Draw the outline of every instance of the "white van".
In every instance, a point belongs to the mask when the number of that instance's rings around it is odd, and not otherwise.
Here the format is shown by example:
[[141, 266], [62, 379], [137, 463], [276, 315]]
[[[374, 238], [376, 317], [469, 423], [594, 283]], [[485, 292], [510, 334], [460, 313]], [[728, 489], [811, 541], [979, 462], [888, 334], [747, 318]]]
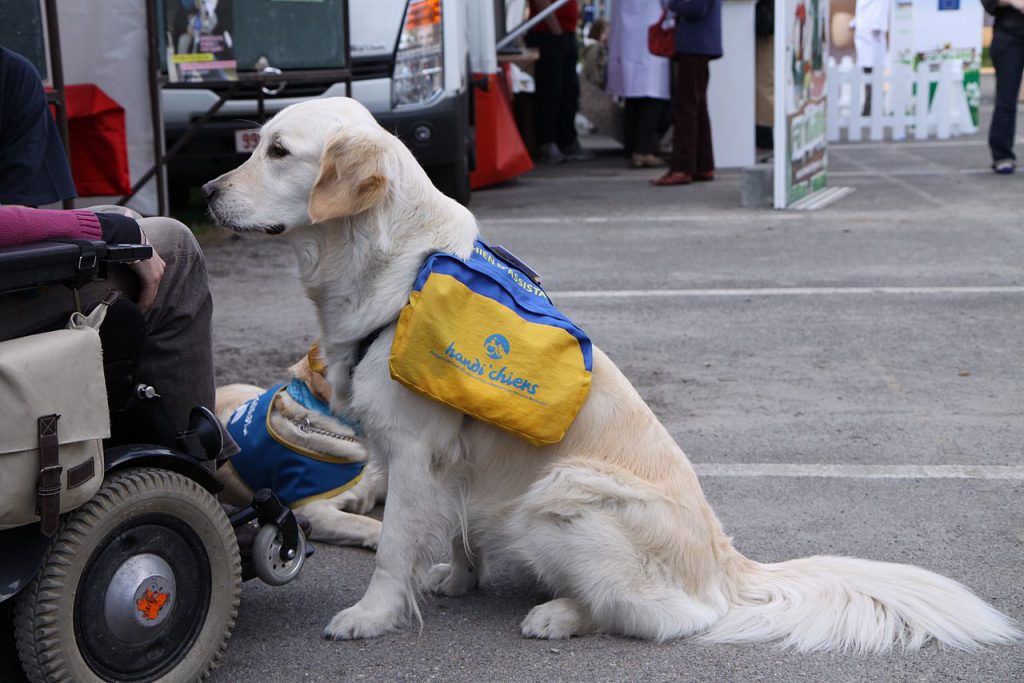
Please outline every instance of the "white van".
[[[494, 5], [489, 1], [439, 0], [348, 0], [353, 97], [368, 107], [381, 124], [406, 143], [440, 189], [464, 204], [470, 200], [469, 173], [475, 161], [469, 13], [485, 13], [472, 19], [493, 22]], [[220, 48], [237, 61], [237, 69], [278, 68], [285, 70], [329, 68], [340, 27], [345, 0], [321, 0], [315, 3], [279, 2], [272, 0], [196, 0], [194, 9], [179, 0], [163, 0], [164, 8], [161, 49], [167, 54], [163, 63], [172, 83], [196, 79], [186, 87], [173, 86], [162, 89], [162, 105], [168, 149], [218, 100], [218, 93], [203, 87], [194, 55], [213, 54]], [[172, 205], [187, 203], [188, 190], [240, 164], [259, 140], [253, 131], [258, 114], [255, 89], [227, 101], [168, 164]], [[346, 92], [344, 83], [304, 82], [266, 90], [264, 115], [268, 117], [290, 104], [314, 97], [344, 96]], [[271, 16], [274, 34], [268, 38], [267, 18]], [[309, 63], [322, 55], [325, 64]], [[232, 64], [222, 60], [205, 66]]]

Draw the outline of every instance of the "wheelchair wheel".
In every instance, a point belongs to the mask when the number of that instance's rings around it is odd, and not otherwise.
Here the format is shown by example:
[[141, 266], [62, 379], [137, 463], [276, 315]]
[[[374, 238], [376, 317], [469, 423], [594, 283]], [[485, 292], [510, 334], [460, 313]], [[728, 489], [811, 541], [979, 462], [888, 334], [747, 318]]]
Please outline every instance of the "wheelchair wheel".
[[70, 680], [78, 682], [119, 681], [192, 681], [206, 678], [224, 650], [237, 616], [241, 580], [238, 548], [232, 527], [217, 500], [193, 480], [168, 470], [137, 468], [111, 474], [91, 500], [67, 516], [55, 537], [40, 572], [19, 597], [15, 609], [15, 629], [19, 657], [30, 681]]
[[255, 537], [252, 552], [252, 561], [255, 573], [264, 583], [274, 586], [285, 585], [294, 579], [300, 572], [305, 560], [306, 547], [305, 536], [302, 530], [298, 529], [298, 546], [293, 557], [287, 560], [282, 560], [280, 556], [283, 540], [283, 534], [276, 524], [269, 523], [261, 527]]

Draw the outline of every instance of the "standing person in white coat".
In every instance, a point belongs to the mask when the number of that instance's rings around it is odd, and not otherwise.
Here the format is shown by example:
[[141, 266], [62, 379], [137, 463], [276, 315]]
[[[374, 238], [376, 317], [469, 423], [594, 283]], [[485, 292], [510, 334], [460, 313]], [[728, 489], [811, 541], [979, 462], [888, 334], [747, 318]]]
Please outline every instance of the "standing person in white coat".
[[670, 59], [650, 54], [648, 47], [648, 29], [662, 14], [661, 0], [613, 0], [610, 9], [611, 29], [610, 33], [606, 92], [610, 95], [624, 98], [625, 106], [623, 120], [624, 146], [630, 165], [635, 168], [664, 166], [665, 162], [657, 156], [659, 145], [659, 122], [666, 117], [670, 93]]
[[[879, 54], [886, 54], [886, 35], [889, 29], [890, 7], [890, 0], [856, 0], [855, 15], [851, 24], [854, 29], [854, 41], [857, 63], [865, 73], [871, 73], [875, 67], [884, 69], [885, 63], [875, 64], [876, 49]], [[871, 85], [867, 83], [862, 114], [869, 115], [871, 107]]]

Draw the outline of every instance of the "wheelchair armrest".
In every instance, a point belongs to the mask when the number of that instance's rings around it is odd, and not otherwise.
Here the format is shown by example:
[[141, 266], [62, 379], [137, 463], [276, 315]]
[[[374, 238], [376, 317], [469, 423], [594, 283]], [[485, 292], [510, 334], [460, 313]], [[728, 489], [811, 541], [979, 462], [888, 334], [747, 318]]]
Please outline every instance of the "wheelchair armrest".
[[130, 261], [152, 257], [152, 247], [145, 245], [110, 245], [98, 240], [68, 240], [42, 241], [0, 248], [0, 293], [9, 292], [49, 284], [60, 284], [78, 286], [103, 276], [102, 265], [106, 263]]

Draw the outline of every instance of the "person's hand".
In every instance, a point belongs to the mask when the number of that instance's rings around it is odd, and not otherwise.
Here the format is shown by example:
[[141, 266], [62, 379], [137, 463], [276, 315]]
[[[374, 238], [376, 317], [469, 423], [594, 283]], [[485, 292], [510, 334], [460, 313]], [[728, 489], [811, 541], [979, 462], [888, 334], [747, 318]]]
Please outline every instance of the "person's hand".
[[1020, 12], [1024, 13], [1024, 0], [1010, 0], [1010, 5], [1015, 9]]
[[148, 312], [155, 300], [156, 294], [166, 266], [165, 262], [154, 249], [151, 258], [138, 261], [128, 266], [136, 273], [140, 281], [141, 288], [137, 303], [140, 309], [144, 313]]

